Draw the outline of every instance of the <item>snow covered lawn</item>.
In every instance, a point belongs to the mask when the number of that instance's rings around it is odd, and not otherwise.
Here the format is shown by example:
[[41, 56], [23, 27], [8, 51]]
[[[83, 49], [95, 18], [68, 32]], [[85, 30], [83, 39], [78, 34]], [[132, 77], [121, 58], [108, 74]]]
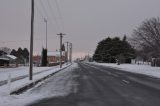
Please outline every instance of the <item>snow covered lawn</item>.
[[[2, 86], [0, 88], [0, 106], [25, 106], [25, 105], [40, 99], [47, 98], [55, 96], [61, 96], [66, 95], [72, 91], [76, 91], [76, 88], [73, 89], [73, 85], [76, 85], [74, 81], [72, 79], [76, 76], [72, 75], [73, 69], [77, 67], [77, 64], [73, 64], [73, 65], [61, 71], [56, 74], [55, 75], [55, 76], [48, 79], [43, 82], [40, 83], [35, 87], [22, 94], [18, 95], [9, 95], [8, 85]], [[15, 82], [11, 84], [11, 89], [16, 89], [17, 86], [20, 86], [24, 84], [30, 83], [31, 82], [27, 79], [24, 79], [17, 83], [15, 83]], [[42, 73], [34, 76], [34, 80], [41, 78], [46, 75], [50, 74], [60, 69], [56, 68], [46, 72], [47, 73]], [[68, 66], [63, 66], [63, 68], [67, 67]], [[40, 88], [38, 87], [41, 86]]]
[[109, 67], [119, 69], [123, 71], [125, 71], [129, 72], [142, 74], [158, 78], [160, 78], [160, 67], [152, 67], [149, 65], [144, 65], [130, 64], [123, 64], [119, 65], [115, 64], [103, 63], [98, 63], [92, 62], [94, 63], [90, 63], [93, 64], [100, 65]]

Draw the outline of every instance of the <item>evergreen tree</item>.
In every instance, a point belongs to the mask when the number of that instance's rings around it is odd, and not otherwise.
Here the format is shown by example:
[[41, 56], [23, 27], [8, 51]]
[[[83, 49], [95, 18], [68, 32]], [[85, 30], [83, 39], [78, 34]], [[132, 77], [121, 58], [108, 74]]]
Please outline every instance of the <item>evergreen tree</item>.
[[16, 51], [17, 62], [20, 64], [24, 64], [24, 61], [23, 52], [22, 48], [18, 48], [17, 53]]
[[27, 48], [24, 48], [22, 52], [23, 57], [25, 58], [28, 63], [29, 60], [29, 52]]
[[24, 48], [22, 51], [22, 48], [18, 48], [17, 52], [15, 49], [12, 49], [11, 53], [9, 54], [16, 56], [17, 58], [17, 62], [20, 63], [24, 63], [29, 61], [29, 52], [27, 48]]
[[126, 35], [124, 35], [123, 40], [124, 41], [126, 41], [127, 38]]
[[18, 58], [19, 57], [23, 57], [23, 52], [22, 48], [18, 48], [17, 53]]
[[65, 45], [63, 43], [61, 50], [64, 51], [65, 51]]
[[14, 49], [13, 49], [10, 54], [11, 55], [13, 55], [17, 57], [17, 51]]
[[42, 54], [42, 61], [41, 66], [47, 66], [48, 63], [47, 58], [47, 49], [44, 49], [43, 47]]
[[1, 50], [0, 51], [0, 56], [4, 55], [8, 54], [7, 53]]
[[101, 62], [114, 63], [117, 61], [115, 60], [120, 60], [121, 62], [125, 62], [130, 63], [132, 58], [134, 58], [134, 50], [131, 46], [126, 40], [126, 36], [125, 35], [121, 41], [120, 38], [116, 37], [115, 38], [111, 38], [109, 37], [99, 42], [97, 47], [93, 56], [93, 59], [98, 62]]

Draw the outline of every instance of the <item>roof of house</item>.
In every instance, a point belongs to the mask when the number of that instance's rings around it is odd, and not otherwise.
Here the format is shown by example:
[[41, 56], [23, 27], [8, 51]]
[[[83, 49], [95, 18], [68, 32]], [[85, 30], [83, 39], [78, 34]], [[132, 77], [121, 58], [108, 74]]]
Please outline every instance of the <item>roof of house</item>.
[[16, 57], [12, 55], [4, 55], [0, 56], [1, 59], [6, 60], [14, 60], [18, 57]]
[[16, 56], [12, 55], [5, 55], [8, 57], [14, 60], [17, 58]]

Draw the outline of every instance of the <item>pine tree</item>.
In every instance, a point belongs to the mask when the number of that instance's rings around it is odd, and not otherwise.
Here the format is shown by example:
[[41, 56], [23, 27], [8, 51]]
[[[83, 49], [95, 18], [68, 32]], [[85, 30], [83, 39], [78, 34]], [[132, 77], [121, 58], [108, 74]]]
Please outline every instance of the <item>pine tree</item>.
[[99, 42], [97, 47], [93, 56], [93, 59], [98, 62], [114, 63], [115, 63], [117, 59], [120, 60], [122, 61], [120, 62], [125, 62], [130, 63], [132, 58], [134, 58], [134, 50], [131, 46], [126, 40], [127, 39], [125, 35], [121, 41], [120, 38], [116, 37], [115, 38], [111, 38], [109, 37]]
[[13, 49], [10, 54], [11, 55], [18, 57], [17, 56], [17, 51], [14, 49]]
[[41, 66], [47, 66], [48, 63], [47, 58], [47, 49], [44, 49], [43, 47], [42, 54], [42, 62]]
[[65, 51], [65, 45], [63, 43], [61, 50], [64, 51]]
[[27, 48], [24, 48], [22, 52], [23, 57], [25, 58], [28, 63], [29, 60], [29, 52]]

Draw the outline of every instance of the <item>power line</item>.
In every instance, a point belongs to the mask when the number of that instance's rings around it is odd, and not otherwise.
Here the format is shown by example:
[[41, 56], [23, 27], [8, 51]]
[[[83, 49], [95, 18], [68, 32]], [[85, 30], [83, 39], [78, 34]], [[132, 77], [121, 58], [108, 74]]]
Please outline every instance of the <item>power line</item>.
[[57, 0], [55, 0], [55, 5], [56, 3], [57, 10], [59, 14], [62, 26], [62, 30], [64, 30], [64, 22], [61, 10], [59, 6], [59, 4]]
[[57, 0], [55, 0], [55, 2], [59, 15], [61, 19], [62, 17], [62, 15], [60, 9], [59, 4]]
[[42, 1], [43, 0], [40, 0], [40, 3], [43, 9], [45, 15], [48, 19], [48, 15], [45, 7]]
[[[0, 41], [0, 43], [11, 43], [24, 42], [29, 42], [31, 40], [14, 40], [12, 41]], [[43, 39], [41, 38], [36, 38], [38, 39], [34, 39], [34, 41], [39, 41]], [[47, 37], [50, 39], [54, 39], [56, 37], [52, 38], [54, 37]]]
[[[47, 20], [50, 20], [50, 18], [44, 5], [42, 1], [43, 0], [40, 0], [40, 3], [42, 7], [45, 14], [45, 15], [44, 19], [46, 17]], [[50, 21], [53, 26], [54, 26], [54, 25], [53, 21]]]
[[[54, 21], [52, 21], [52, 20], [49, 16], [45, 6], [42, 1], [43, 0], [40, 0], [41, 5], [44, 11], [45, 15], [47, 18], [45, 19], [50, 20], [51, 24], [54, 26], [56, 24], [56, 25], [57, 26], [58, 26], [58, 23], [54, 18], [55, 21], [55, 22], [55, 24], [53, 22], [54, 22]], [[48, 3], [48, 0], [47, 1], [47, 2], [49, 5], [47, 6], [50, 8], [50, 6], [48, 6], [51, 4]], [[57, 27], [55, 27], [56, 29]]]
[[43, 12], [39, 9], [39, 8], [37, 3], [35, 3], [35, 7], [36, 7], [38, 12], [40, 15], [43, 20], [44, 18]]
[[59, 30], [59, 25], [55, 15], [54, 16], [54, 11], [49, 0], [47, 0], [47, 3], [50, 10], [52, 14], [53, 18], [55, 21], [55, 23]]

